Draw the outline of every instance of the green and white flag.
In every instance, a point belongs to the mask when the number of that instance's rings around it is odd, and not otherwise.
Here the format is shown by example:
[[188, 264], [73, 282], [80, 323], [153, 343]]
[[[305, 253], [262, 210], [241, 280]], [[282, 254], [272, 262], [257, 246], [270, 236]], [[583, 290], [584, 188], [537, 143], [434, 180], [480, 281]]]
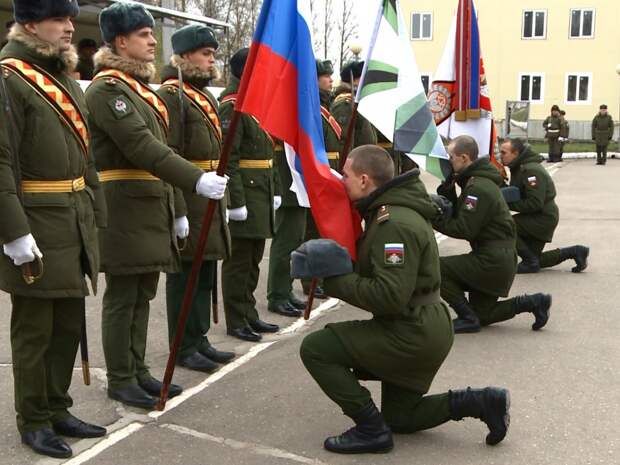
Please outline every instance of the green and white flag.
[[447, 153], [435, 125], [433, 115], [428, 106], [426, 96], [398, 0], [382, 0], [375, 25], [356, 98], [359, 103], [358, 111], [367, 119], [386, 137], [393, 142], [395, 151], [404, 152], [414, 160], [421, 168], [442, 179], [450, 172]]

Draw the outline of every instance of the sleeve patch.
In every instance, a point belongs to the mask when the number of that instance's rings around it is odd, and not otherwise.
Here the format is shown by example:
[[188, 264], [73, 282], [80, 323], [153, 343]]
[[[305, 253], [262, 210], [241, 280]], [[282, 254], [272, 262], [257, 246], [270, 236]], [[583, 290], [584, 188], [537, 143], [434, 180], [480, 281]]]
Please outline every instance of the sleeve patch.
[[403, 265], [405, 262], [405, 251], [403, 243], [385, 243], [384, 246], [384, 263], [387, 265]]
[[464, 206], [467, 211], [473, 211], [476, 209], [478, 201], [478, 197], [473, 195], [467, 195], [464, 200]]
[[527, 178], [527, 182], [530, 187], [536, 187], [537, 185], [537, 180], [536, 176], [530, 176]]
[[114, 115], [117, 119], [121, 119], [127, 116], [133, 112], [133, 107], [126, 97], [122, 96], [117, 96], [109, 101], [108, 104], [111, 108]]

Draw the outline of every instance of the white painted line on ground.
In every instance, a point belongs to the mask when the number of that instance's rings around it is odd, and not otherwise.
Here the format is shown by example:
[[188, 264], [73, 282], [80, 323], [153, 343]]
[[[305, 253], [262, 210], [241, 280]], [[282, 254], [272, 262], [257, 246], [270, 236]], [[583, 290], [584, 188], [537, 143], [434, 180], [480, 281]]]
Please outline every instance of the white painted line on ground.
[[180, 426], [171, 424], [165, 424], [160, 426], [166, 428], [181, 434], [191, 436], [195, 438], [212, 442], [237, 450], [246, 450], [255, 454], [272, 458], [286, 459], [303, 464], [314, 465], [328, 465], [318, 459], [298, 455], [281, 449], [264, 446], [259, 444], [243, 442], [232, 439], [223, 438], [204, 433]]
[[304, 320], [302, 316], [292, 324], [284, 328], [277, 333], [279, 335], [286, 335], [294, 333], [306, 325], [310, 321], [315, 319], [322, 315], [325, 312], [331, 309], [336, 307], [340, 302], [340, 300], [334, 298], [330, 298], [325, 302], [315, 309], [311, 311], [309, 320]]
[[92, 459], [110, 447], [126, 438], [144, 427], [144, 424], [134, 422], [119, 430], [111, 434], [99, 442], [91, 448], [83, 452], [77, 456], [63, 463], [66, 465], [80, 465]]

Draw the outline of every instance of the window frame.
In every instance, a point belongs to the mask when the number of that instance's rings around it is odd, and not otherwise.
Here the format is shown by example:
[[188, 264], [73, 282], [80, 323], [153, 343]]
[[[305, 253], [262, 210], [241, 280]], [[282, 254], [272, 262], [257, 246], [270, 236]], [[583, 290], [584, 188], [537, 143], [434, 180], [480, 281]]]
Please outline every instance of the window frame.
[[[548, 9], [523, 9], [521, 17], [522, 18], [521, 37], [522, 40], [546, 40], [547, 38]], [[543, 32], [543, 36], [535, 36], [535, 13], [544, 13]], [[525, 12], [533, 12], [532, 31], [532, 37], [525, 37], [524, 33], [525, 31]]]
[[[570, 71], [565, 74], [564, 85], [564, 103], [567, 105], [592, 105], [593, 77], [593, 72], [575, 71]], [[578, 79], [582, 77], [588, 77], [588, 100], [582, 100], [568, 101], [568, 88], [569, 80], [570, 76], [576, 76]], [[578, 98], [579, 89], [578, 86], [576, 90]]]
[[[580, 7], [576, 8], [569, 8], [568, 36], [569, 40], [591, 40], [595, 38], [596, 26], [596, 8], [592, 7]], [[590, 36], [585, 36], [582, 34], [583, 28], [583, 11], [592, 11], [592, 32]], [[573, 11], [581, 11], [580, 36], [574, 36], [571, 34], [572, 30], [572, 15]]]
[[[434, 33], [434, 16], [432, 11], [411, 11], [410, 41], [432, 41]], [[426, 38], [427, 37], [422, 37], [423, 33], [422, 26], [423, 19], [423, 15], [430, 15], [430, 37]], [[414, 15], [420, 15], [420, 38], [414, 38], [413, 35]]]
[[[545, 72], [533, 72], [520, 72], [518, 76], [517, 87], [517, 91], [518, 101], [528, 102], [532, 105], [544, 104], [545, 88]], [[536, 100], [529, 99], [527, 100], [521, 100], [521, 81], [524, 76], [529, 76], [530, 80], [530, 89], [529, 96], [532, 97], [532, 78], [537, 77], [541, 77], [541, 94], [540, 99]]]

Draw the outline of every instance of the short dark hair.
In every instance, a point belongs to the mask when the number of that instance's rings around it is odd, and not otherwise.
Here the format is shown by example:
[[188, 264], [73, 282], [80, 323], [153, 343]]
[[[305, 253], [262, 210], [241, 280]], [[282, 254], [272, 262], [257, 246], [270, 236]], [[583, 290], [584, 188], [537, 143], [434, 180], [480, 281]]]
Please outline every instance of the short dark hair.
[[524, 150], [526, 143], [523, 139], [519, 138], [508, 138], [503, 142], [509, 142], [512, 150], [518, 152], [516, 153], [520, 153]]
[[458, 154], [465, 154], [469, 157], [471, 161], [475, 161], [478, 157], [479, 151], [478, 145], [476, 141], [473, 137], [466, 135], [458, 136], [450, 141], [450, 145], [452, 145], [455, 153]]
[[367, 174], [373, 181], [376, 186], [380, 187], [390, 181], [394, 176], [394, 165], [391, 155], [384, 149], [375, 145], [363, 145], [354, 149], [348, 156], [352, 163], [351, 168], [358, 174]]

